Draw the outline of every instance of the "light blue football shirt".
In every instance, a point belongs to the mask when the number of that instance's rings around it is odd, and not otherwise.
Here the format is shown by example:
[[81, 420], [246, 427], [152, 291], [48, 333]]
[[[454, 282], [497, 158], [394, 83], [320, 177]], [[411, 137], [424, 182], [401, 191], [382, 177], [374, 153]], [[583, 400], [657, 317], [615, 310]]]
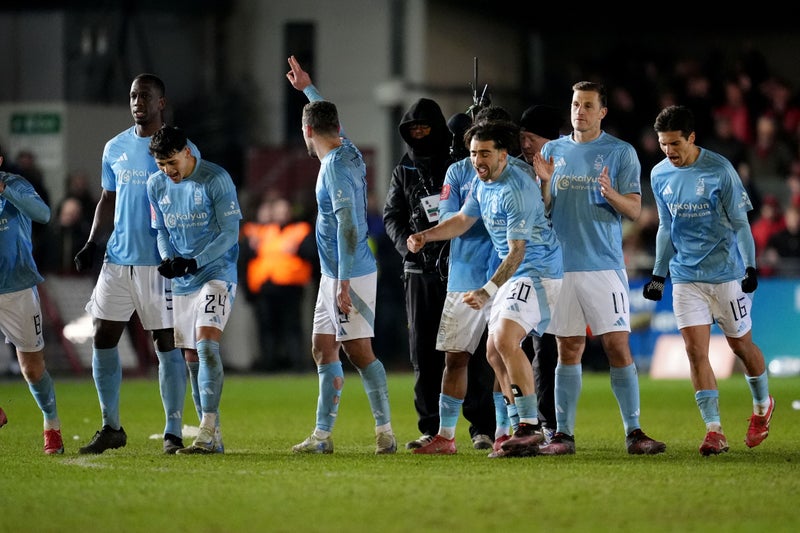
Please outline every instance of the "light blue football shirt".
[[640, 184], [641, 167], [634, 146], [602, 131], [597, 139], [584, 143], [576, 143], [570, 135], [547, 142], [540, 151], [545, 159], [553, 157], [555, 168], [550, 184], [552, 223], [564, 251], [564, 271], [584, 271], [617, 270], [625, 268], [622, 246], [622, 215], [612, 208], [599, 192], [598, 178], [604, 167], [608, 166], [613, 188], [621, 194], [641, 193]]
[[[151, 174], [158, 171], [154, 158], [149, 153], [149, 144], [152, 137], [139, 137], [133, 126], [113, 137], [106, 143], [103, 151], [101, 169], [101, 185], [103, 189], [116, 192], [116, 201], [114, 217], [114, 227], [106, 246], [106, 260], [111, 263], [122, 265], [157, 265], [161, 262], [156, 241], [156, 232], [150, 225], [150, 206], [147, 194], [147, 180]], [[193, 156], [199, 157], [200, 153], [196, 146], [188, 141]]]
[[172, 291], [179, 295], [195, 292], [211, 279], [237, 283], [237, 272], [239, 225], [242, 216], [235, 187], [229, 173], [218, 165], [198, 158], [194, 172], [175, 185], [161, 170], [152, 175], [147, 182], [147, 193], [153, 207], [151, 221], [152, 227], [158, 231], [166, 231], [175, 256], [194, 258], [199, 268], [196, 274], [173, 278]]
[[[495, 271], [500, 262], [491, 240], [482, 220], [478, 219], [463, 235], [450, 240], [449, 267], [447, 290], [451, 292], [465, 292], [478, 289], [484, 285]], [[439, 221], [443, 222], [458, 212], [469, 195], [476, 173], [469, 157], [452, 164], [447, 170], [439, 201]]]
[[470, 217], [481, 217], [497, 253], [501, 260], [509, 254], [509, 240], [526, 240], [526, 250], [524, 260], [510, 279], [526, 276], [534, 279], [563, 277], [561, 247], [544, 213], [544, 205], [540, 191], [530, 166], [509, 156], [507, 166], [496, 181], [485, 183], [476, 176], [473, 180], [472, 191], [462, 208], [462, 212]]
[[656, 165], [651, 172], [651, 183], [659, 215], [659, 231], [654, 274], [666, 277], [668, 269], [673, 283], [703, 282], [720, 283], [743, 278], [746, 265], [755, 265], [755, 247], [747, 215], [753, 207], [739, 176], [726, 158], [714, 152], [701, 148], [697, 159], [691, 166], [675, 167], [667, 158]]
[[30, 183], [22, 177], [14, 174], [0, 172], [0, 181], [5, 182], [5, 190], [0, 196], [0, 293], [5, 294], [31, 288], [44, 281], [35, 263], [32, 253], [32, 221], [43, 224], [50, 220], [51, 210], [41, 198]]
[[[361, 152], [340, 130], [342, 144], [325, 155], [320, 161], [320, 168], [315, 186], [315, 192], [318, 209], [315, 231], [322, 274], [335, 279], [346, 280], [366, 275], [377, 271], [377, 262], [368, 244], [366, 167]], [[323, 100], [315, 87], [311, 85], [303, 90], [309, 101]]]

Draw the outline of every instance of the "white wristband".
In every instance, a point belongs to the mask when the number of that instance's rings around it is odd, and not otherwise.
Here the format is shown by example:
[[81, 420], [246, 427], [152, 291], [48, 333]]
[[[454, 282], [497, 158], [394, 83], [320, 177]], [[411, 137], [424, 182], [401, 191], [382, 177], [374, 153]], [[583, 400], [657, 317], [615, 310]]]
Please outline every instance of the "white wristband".
[[481, 288], [487, 292], [490, 298], [497, 292], [498, 288], [498, 287], [495, 283], [490, 280]]

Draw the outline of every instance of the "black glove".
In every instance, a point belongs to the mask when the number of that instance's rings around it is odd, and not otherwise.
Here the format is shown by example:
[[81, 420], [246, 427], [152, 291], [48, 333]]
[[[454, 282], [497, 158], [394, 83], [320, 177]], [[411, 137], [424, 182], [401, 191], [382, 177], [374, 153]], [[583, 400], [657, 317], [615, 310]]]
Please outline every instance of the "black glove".
[[745, 275], [741, 282], [742, 290], [746, 293], [752, 293], [756, 290], [758, 285], [757, 272], [756, 268], [752, 267], [747, 267]]
[[190, 274], [195, 274], [198, 268], [196, 260], [192, 258], [176, 257], [171, 261], [171, 269], [174, 277], [181, 277]]
[[159, 273], [164, 277], [168, 279], [173, 279], [175, 276], [172, 266], [172, 259], [167, 258], [162, 260], [158, 267]]
[[75, 255], [74, 262], [76, 266], [76, 270], [79, 272], [90, 269], [93, 265], [97, 246], [94, 242], [88, 241], [80, 251]]
[[665, 278], [657, 275], [652, 275], [651, 281], [644, 286], [643, 291], [643, 296], [647, 299], [655, 301], [660, 301], [663, 296]]

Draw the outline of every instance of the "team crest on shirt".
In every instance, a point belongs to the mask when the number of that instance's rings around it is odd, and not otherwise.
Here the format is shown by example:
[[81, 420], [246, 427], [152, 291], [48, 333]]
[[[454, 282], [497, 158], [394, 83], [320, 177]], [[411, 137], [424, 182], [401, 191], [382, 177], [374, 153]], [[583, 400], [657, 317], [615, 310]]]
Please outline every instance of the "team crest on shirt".
[[705, 192], [705, 188], [704, 179], [703, 177], [700, 177], [697, 182], [695, 188], [695, 194], [698, 196], [704, 196]]
[[597, 156], [596, 156], [593, 164], [594, 170], [598, 171], [602, 171], [604, 164], [604, 155], [602, 154], [597, 154]]

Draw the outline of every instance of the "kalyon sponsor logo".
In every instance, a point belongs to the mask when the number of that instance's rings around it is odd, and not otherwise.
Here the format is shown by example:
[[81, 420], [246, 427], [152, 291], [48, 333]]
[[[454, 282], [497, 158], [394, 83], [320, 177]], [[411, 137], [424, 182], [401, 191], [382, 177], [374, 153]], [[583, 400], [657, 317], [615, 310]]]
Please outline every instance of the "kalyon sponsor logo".
[[558, 190], [564, 190], [572, 188], [581, 189], [585, 189], [597, 184], [599, 178], [591, 176], [563, 175], [558, 177], [556, 184]]
[[709, 202], [701, 202], [697, 203], [693, 202], [676, 202], [674, 203], [669, 203], [668, 205], [670, 212], [675, 213], [683, 211], [693, 212], [710, 210], [711, 206]]
[[117, 172], [117, 181], [124, 184], [131, 183], [146, 183], [147, 178], [149, 177], [149, 173], [145, 170], [137, 169], [125, 169]]
[[208, 219], [208, 214], [204, 212], [200, 213], [189, 213], [169, 214], [165, 220], [166, 227], [176, 227], [177, 225], [201, 221]]

